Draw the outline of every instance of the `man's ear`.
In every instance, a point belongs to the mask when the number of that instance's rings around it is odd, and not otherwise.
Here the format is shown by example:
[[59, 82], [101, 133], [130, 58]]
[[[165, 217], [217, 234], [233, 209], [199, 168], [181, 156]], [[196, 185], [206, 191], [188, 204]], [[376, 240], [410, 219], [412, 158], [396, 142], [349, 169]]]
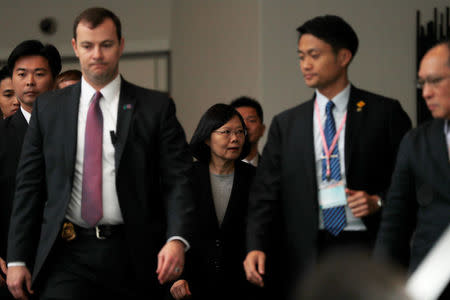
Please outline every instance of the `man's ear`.
[[79, 57], [78, 52], [77, 46], [75, 38], [72, 38], [71, 42], [72, 44], [73, 49], [76, 56]]
[[122, 37], [119, 42], [120, 42], [120, 56], [122, 56], [124, 48], [124, 38]]
[[346, 67], [348, 66], [352, 58], [352, 54], [350, 50], [345, 48], [341, 49], [340, 49], [338, 53], [338, 59], [341, 66]]

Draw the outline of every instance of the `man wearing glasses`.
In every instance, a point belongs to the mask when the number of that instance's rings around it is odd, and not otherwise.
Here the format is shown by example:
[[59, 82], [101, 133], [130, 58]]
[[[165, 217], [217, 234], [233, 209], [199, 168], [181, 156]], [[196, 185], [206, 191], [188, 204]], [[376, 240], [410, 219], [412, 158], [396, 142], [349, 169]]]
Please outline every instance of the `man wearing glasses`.
[[[411, 253], [409, 264], [409, 271], [413, 272], [431, 249], [450, 223], [450, 86], [450, 40], [438, 44], [429, 50], [422, 59], [418, 75], [418, 87], [422, 88], [422, 94], [434, 119], [409, 132], [403, 139], [400, 146], [396, 166], [381, 223], [375, 250], [377, 256], [388, 256], [400, 262]], [[448, 285], [440, 299], [449, 299], [450, 291]]]

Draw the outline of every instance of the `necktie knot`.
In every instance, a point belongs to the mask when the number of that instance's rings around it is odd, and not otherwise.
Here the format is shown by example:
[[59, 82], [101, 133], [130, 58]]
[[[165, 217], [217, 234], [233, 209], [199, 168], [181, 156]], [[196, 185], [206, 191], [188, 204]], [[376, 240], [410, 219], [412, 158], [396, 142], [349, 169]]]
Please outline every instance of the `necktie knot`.
[[333, 101], [329, 100], [326, 105], [326, 113], [327, 115], [330, 114], [335, 105]]
[[102, 96], [102, 95], [100, 91], [97, 91], [94, 95], [92, 101], [92, 105], [98, 105], [100, 100]]

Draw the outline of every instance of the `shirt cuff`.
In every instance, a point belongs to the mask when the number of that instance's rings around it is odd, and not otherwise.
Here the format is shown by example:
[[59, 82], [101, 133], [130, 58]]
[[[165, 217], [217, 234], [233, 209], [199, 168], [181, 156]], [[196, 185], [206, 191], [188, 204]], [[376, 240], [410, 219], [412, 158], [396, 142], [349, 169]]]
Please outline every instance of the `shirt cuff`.
[[9, 267], [20, 266], [26, 266], [25, 262], [9, 262], [7, 265], [9, 269]]
[[180, 240], [185, 246], [185, 252], [187, 252], [190, 248], [190, 244], [186, 241], [188, 240], [186, 240], [180, 236], [175, 236], [171, 237], [166, 241], [169, 242], [173, 240]]

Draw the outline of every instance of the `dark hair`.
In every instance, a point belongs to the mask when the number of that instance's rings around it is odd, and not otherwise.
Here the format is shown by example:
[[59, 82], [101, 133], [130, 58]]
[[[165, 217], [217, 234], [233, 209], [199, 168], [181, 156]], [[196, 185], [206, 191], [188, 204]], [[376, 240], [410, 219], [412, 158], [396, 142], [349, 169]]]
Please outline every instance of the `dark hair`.
[[77, 36], [76, 31], [79, 23], [87, 23], [89, 28], [95, 29], [98, 26], [104, 22], [104, 20], [108, 18], [112, 20], [115, 25], [118, 39], [120, 43], [122, 37], [121, 32], [121, 23], [118, 17], [111, 11], [107, 9], [100, 7], [93, 7], [85, 10], [77, 16], [74, 22], [73, 29], [73, 37], [76, 41]]
[[58, 89], [59, 84], [65, 81], [72, 80], [77, 80], [77, 81], [81, 80], [82, 75], [81, 71], [80, 71], [76, 69], [71, 69], [63, 72], [58, 75], [55, 80], [55, 89]]
[[[9, 78], [11, 78], [11, 72], [10, 72], [8, 67], [6, 66], [5, 66], [0, 69], [0, 84], [4, 79]], [[1, 109], [0, 110], [0, 119], [3, 119], [3, 113]]]
[[300, 278], [297, 287], [297, 299], [323, 300], [334, 299], [359, 300], [376, 300], [380, 299], [391, 300], [408, 300], [410, 299], [405, 290], [406, 279], [406, 271], [398, 265], [385, 261], [378, 261], [371, 257], [370, 252], [366, 249], [351, 246], [342, 246], [326, 253], [324, 255], [317, 265], [310, 266], [308, 271]]
[[[220, 103], [212, 106], [202, 116], [190, 142], [190, 149], [194, 157], [200, 161], [205, 162], [209, 162], [211, 157], [211, 152], [210, 148], [205, 142], [210, 138], [213, 131], [218, 129], [232, 119], [233, 117], [238, 116], [241, 123], [245, 131], [247, 130], [241, 115], [230, 105]], [[250, 151], [250, 144], [248, 136], [246, 134], [242, 150], [239, 159], [242, 159], [246, 157]]]
[[49, 66], [52, 73], [52, 77], [54, 78], [58, 75], [61, 70], [61, 57], [57, 48], [50, 44], [43, 45], [40, 41], [36, 40], [26, 40], [17, 45], [11, 53], [8, 59], [7, 63], [10, 73], [13, 74], [14, 69], [16, 61], [22, 57], [31, 56], [40, 56], [44, 57], [47, 61]]
[[241, 96], [230, 103], [231, 106], [235, 108], [244, 107], [250, 107], [254, 108], [257, 114], [261, 121], [262, 123], [263, 121], [263, 111], [261, 106], [259, 102], [252, 98], [245, 96]]
[[309, 20], [299, 27], [297, 29], [300, 39], [303, 34], [310, 34], [324, 41], [332, 47], [335, 53], [342, 49], [348, 49], [352, 54], [352, 59], [355, 55], [358, 48], [358, 38], [352, 27], [339, 16], [329, 15], [319, 16]]
[[9, 69], [8, 66], [3, 66], [0, 70], [0, 82], [7, 78], [11, 78], [11, 76], [12, 78], [11, 73]]

